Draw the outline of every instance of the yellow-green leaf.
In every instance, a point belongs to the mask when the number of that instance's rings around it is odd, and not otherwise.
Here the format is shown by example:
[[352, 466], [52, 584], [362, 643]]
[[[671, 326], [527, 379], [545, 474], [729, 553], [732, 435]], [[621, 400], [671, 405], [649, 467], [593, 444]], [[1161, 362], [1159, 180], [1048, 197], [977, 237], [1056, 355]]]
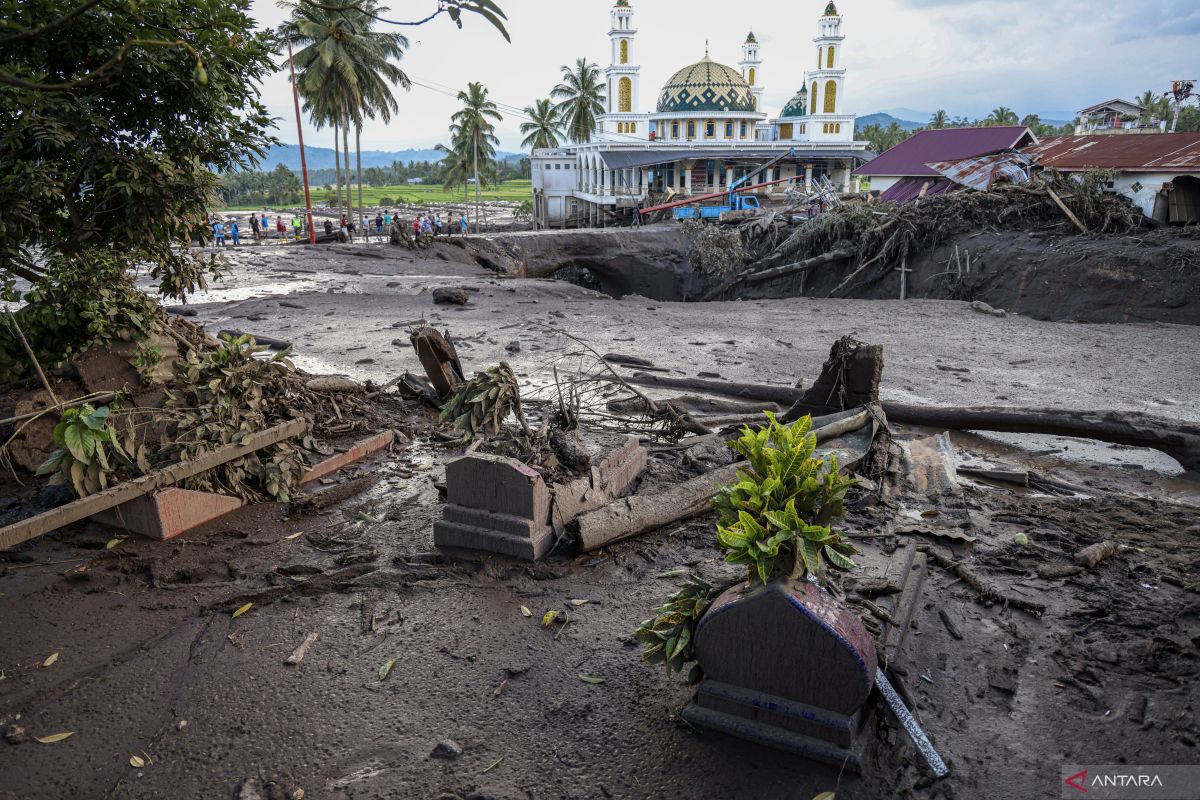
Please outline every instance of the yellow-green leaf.
[[522, 605], [520, 608], [522, 615], [528, 618], [532, 616], [532, 611], [526, 606]]
[[390, 659], [379, 668], [379, 678], [381, 681], [386, 679], [392, 670], [395, 664], [395, 659]]
[[253, 607], [253, 603], [249, 602], [239, 608], [232, 613], [232, 618], [236, 619], [247, 612]]
[[284, 537], [283, 541], [288, 541], [296, 539], [301, 536], [305, 532], [301, 531], [294, 534]]
[[568, 601], [572, 606], [579, 607], [586, 605], [589, 601], [585, 599], [572, 599]]
[[561, 612], [558, 610], [550, 610], [545, 613], [540, 624], [544, 627], [550, 627], [556, 619], [560, 616]]
[[606, 677], [589, 676], [580, 674], [578, 677], [582, 681], [589, 684], [597, 685], [606, 683]]
[[815, 800], [836, 800], [835, 793], [831, 792], [823, 792], [812, 799]]
[[125, 539], [124, 537], [113, 537], [108, 540], [105, 547], [106, 550], [110, 550], [120, 545]]
[[33, 737], [40, 743], [47, 744], [51, 744], [63, 741], [73, 736], [73, 732], [62, 732], [43, 737]]
[[44, 668], [52, 666], [59, 658], [59, 652], [54, 652], [45, 659], [42, 665]]
[[129, 760], [130, 765], [135, 768], [139, 769], [144, 767], [145, 763], [144, 759], [136, 755], [132, 755]]

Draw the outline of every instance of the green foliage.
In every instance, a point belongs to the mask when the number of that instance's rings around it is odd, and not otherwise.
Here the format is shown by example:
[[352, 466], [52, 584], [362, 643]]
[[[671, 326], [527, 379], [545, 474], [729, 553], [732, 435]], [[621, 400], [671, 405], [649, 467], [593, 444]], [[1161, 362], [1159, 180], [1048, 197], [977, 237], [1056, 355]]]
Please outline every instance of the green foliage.
[[463, 432], [464, 441], [471, 439], [479, 433], [497, 433], [505, 419], [519, 407], [519, 389], [516, 377], [507, 363], [502, 362], [497, 366], [478, 374], [456, 391], [443, 407], [439, 416], [439, 423], [453, 422], [453, 427]]
[[589, 142], [596, 127], [596, 118], [604, 113], [606, 96], [605, 81], [599, 67], [585, 58], [579, 58], [573, 67], [561, 66], [562, 82], [552, 89], [550, 97], [558, 102], [554, 108], [559, 125], [565, 126], [568, 138], [574, 142]]
[[519, 221], [528, 221], [532, 219], [533, 215], [533, 206], [531, 200], [523, 200], [514, 211], [514, 218]]
[[395, 199], [390, 196], [384, 195], [379, 199], [379, 204], [383, 206], [390, 206], [396, 203]]
[[[643, 644], [642, 661], [665, 664], [668, 672], [680, 672], [685, 664], [696, 660], [694, 649], [694, 633], [696, 624], [721, 591], [697, 576], [690, 576], [681, 588], [656, 610], [655, 616], [642, 622], [634, 632], [634, 637]], [[689, 684], [699, 680], [700, 672], [697, 664], [689, 675]]]
[[[248, 435], [266, 429], [281, 411], [267, 394], [277, 374], [290, 372], [293, 368], [285, 350], [268, 359], [257, 358], [267, 348], [257, 345], [249, 335], [234, 337], [222, 334], [220, 347], [200, 355], [189, 349], [186, 359], [178, 368], [178, 387], [167, 392], [167, 408], [175, 411], [174, 439], [170, 444], [175, 457], [191, 458], [224, 445], [240, 442]], [[249, 501], [261, 500], [263, 495], [279, 502], [287, 502], [303, 467], [298, 453], [288, 443], [278, 443], [258, 452], [230, 462], [189, 480], [186, 485], [191, 488], [237, 496]]]
[[843, 498], [854, 479], [841, 476], [835, 457], [815, 458], [816, 437], [810, 434], [811, 418], [806, 416], [789, 427], [781, 424], [767, 411], [768, 425], [757, 430], [744, 426], [741, 437], [730, 445], [747, 459], [748, 469], [739, 470], [737, 483], [724, 488], [714, 502], [719, 514], [717, 539], [727, 562], [746, 566], [749, 580], [770, 581], [773, 577], [803, 567], [806, 573], [822, 580], [825, 561], [841, 570], [855, 567], [849, 556], [857, 551], [829, 527], [844, 515]]
[[187, 246], [193, 232], [206, 221], [218, 172], [248, 165], [270, 144], [271, 117], [250, 87], [273, 71], [271, 34], [255, 33], [248, 0], [141, 0], [136, 3], [79, 3], [68, 22], [61, 22], [69, 7], [58, 0], [0, 0], [0, 119], [0, 198], [0, 284], [10, 288], [17, 275], [33, 285], [24, 299], [31, 304], [50, 304], [52, 308], [33, 308], [23, 315], [22, 328], [50, 361], [84, 348], [113, 330], [142, 317], [150, 304], [134, 295], [123, 273], [146, 267], [173, 298], [203, 286], [206, 266], [194, 261]]
[[[51, 475], [51, 485], [70, 485], [78, 497], [84, 497], [102, 490], [114, 483], [113, 476], [118, 466], [133, 464], [133, 455], [123, 447], [110, 420], [110, 409], [106, 407], [94, 408], [88, 404], [76, 409], [67, 409], [53, 432], [53, 441], [60, 447], [37, 470], [36, 475]], [[138, 465], [145, 467], [144, 451], [138, 450]]]
[[[24, 305], [13, 314], [41, 364], [54, 365], [95, 344], [103, 344], [116, 340], [136, 340], [145, 338], [152, 330], [157, 314], [154, 302], [135, 287], [122, 257], [114, 253], [91, 252], [71, 260], [57, 255], [49, 257], [44, 266], [46, 277], [23, 294]], [[32, 368], [16, 334], [9, 325], [0, 325], [0, 380], [12, 380], [32, 374]]]

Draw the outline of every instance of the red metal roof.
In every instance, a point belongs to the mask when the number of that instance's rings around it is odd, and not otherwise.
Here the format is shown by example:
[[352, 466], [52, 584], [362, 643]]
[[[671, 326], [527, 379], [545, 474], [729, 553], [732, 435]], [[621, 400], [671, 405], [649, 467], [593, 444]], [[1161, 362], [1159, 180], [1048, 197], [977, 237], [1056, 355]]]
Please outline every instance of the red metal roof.
[[1194, 133], [1173, 133], [1085, 135], [1048, 138], [1039, 144], [1022, 149], [1022, 153], [1037, 157], [1039, 166], [1065, 171], [1079, 171], [1095, 169], [1116, 169], [1135, 172], [1200, 172], [1200, 132]]
[[1033, 133], [1025, 126], [997, 126], [987, 127], [932, 129], [921, 131], [854, 171], [853, 175], [870, 176], [935, 176], [939, 174], [926, 164], [933, 162], [954, 161], [996, 153], [1038, 141]]

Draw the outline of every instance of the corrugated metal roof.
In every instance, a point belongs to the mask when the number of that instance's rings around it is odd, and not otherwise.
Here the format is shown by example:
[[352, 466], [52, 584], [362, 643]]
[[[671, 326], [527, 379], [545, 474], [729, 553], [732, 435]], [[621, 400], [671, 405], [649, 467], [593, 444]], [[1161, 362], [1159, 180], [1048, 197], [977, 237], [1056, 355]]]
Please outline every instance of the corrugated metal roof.
[[1038, 141], [1033, 133], [1025, 126], [997, 126], [993, 127], [936, 129], [923, 130], [854, 171], [854, 175], [873, 176], [937, 176], [937, 172], [926, 165], [935, 161], [952, 161], [992, 154]]
[[1050, 138], [1037, 145], [1024, 148], [1022, 153], [1037, 157], [1039, 166], [1065, 171], [1081, 171], [1095, 169], [1117, 169], [1126, 171], [1165, 172], [1200, 172], [1200, 132], [1194, 133], [1173, 133], [1085, 135]]
[[902, 179], [886, 190], [878, 197], [882, 201], [897, 203], [907, 203], [925, 197], [930, 197], [961, 189], [959, 184], [937, 177], [909, 177]]
[[1033, 160], [1031, 156], [1021, 153], [1002, 153], [957, 161], [932, 162], [928, 165], [937, 172], [954, 182], [978, 191], [990, 191], [995, 185], [1004, 183], [1013, 184], [1029, 182], [1029, 170]]

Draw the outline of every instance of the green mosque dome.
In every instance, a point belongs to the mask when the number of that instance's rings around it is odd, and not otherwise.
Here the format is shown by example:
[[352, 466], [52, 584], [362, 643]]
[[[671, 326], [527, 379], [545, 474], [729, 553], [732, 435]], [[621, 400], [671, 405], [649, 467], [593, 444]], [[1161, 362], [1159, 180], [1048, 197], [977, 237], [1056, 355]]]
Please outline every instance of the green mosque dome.
[[824, 12], [824, 16], [839, 16], [835, 3], [831, 0], [827, 5]]
[[755, 111], [753, 94], [750, 86], [737, 71], [727, 66], [714, 62], [706, 55], [703, 60], [680, 70], [663, 87], [656, 110], [661, 113], [672, 113], [697, 111], [745, 112], [750, 114]]
[[784, 107], [780, 115], [781, 118], [803, 117], [807, 115], [807, 90], [802, 88], [787, 103]]

